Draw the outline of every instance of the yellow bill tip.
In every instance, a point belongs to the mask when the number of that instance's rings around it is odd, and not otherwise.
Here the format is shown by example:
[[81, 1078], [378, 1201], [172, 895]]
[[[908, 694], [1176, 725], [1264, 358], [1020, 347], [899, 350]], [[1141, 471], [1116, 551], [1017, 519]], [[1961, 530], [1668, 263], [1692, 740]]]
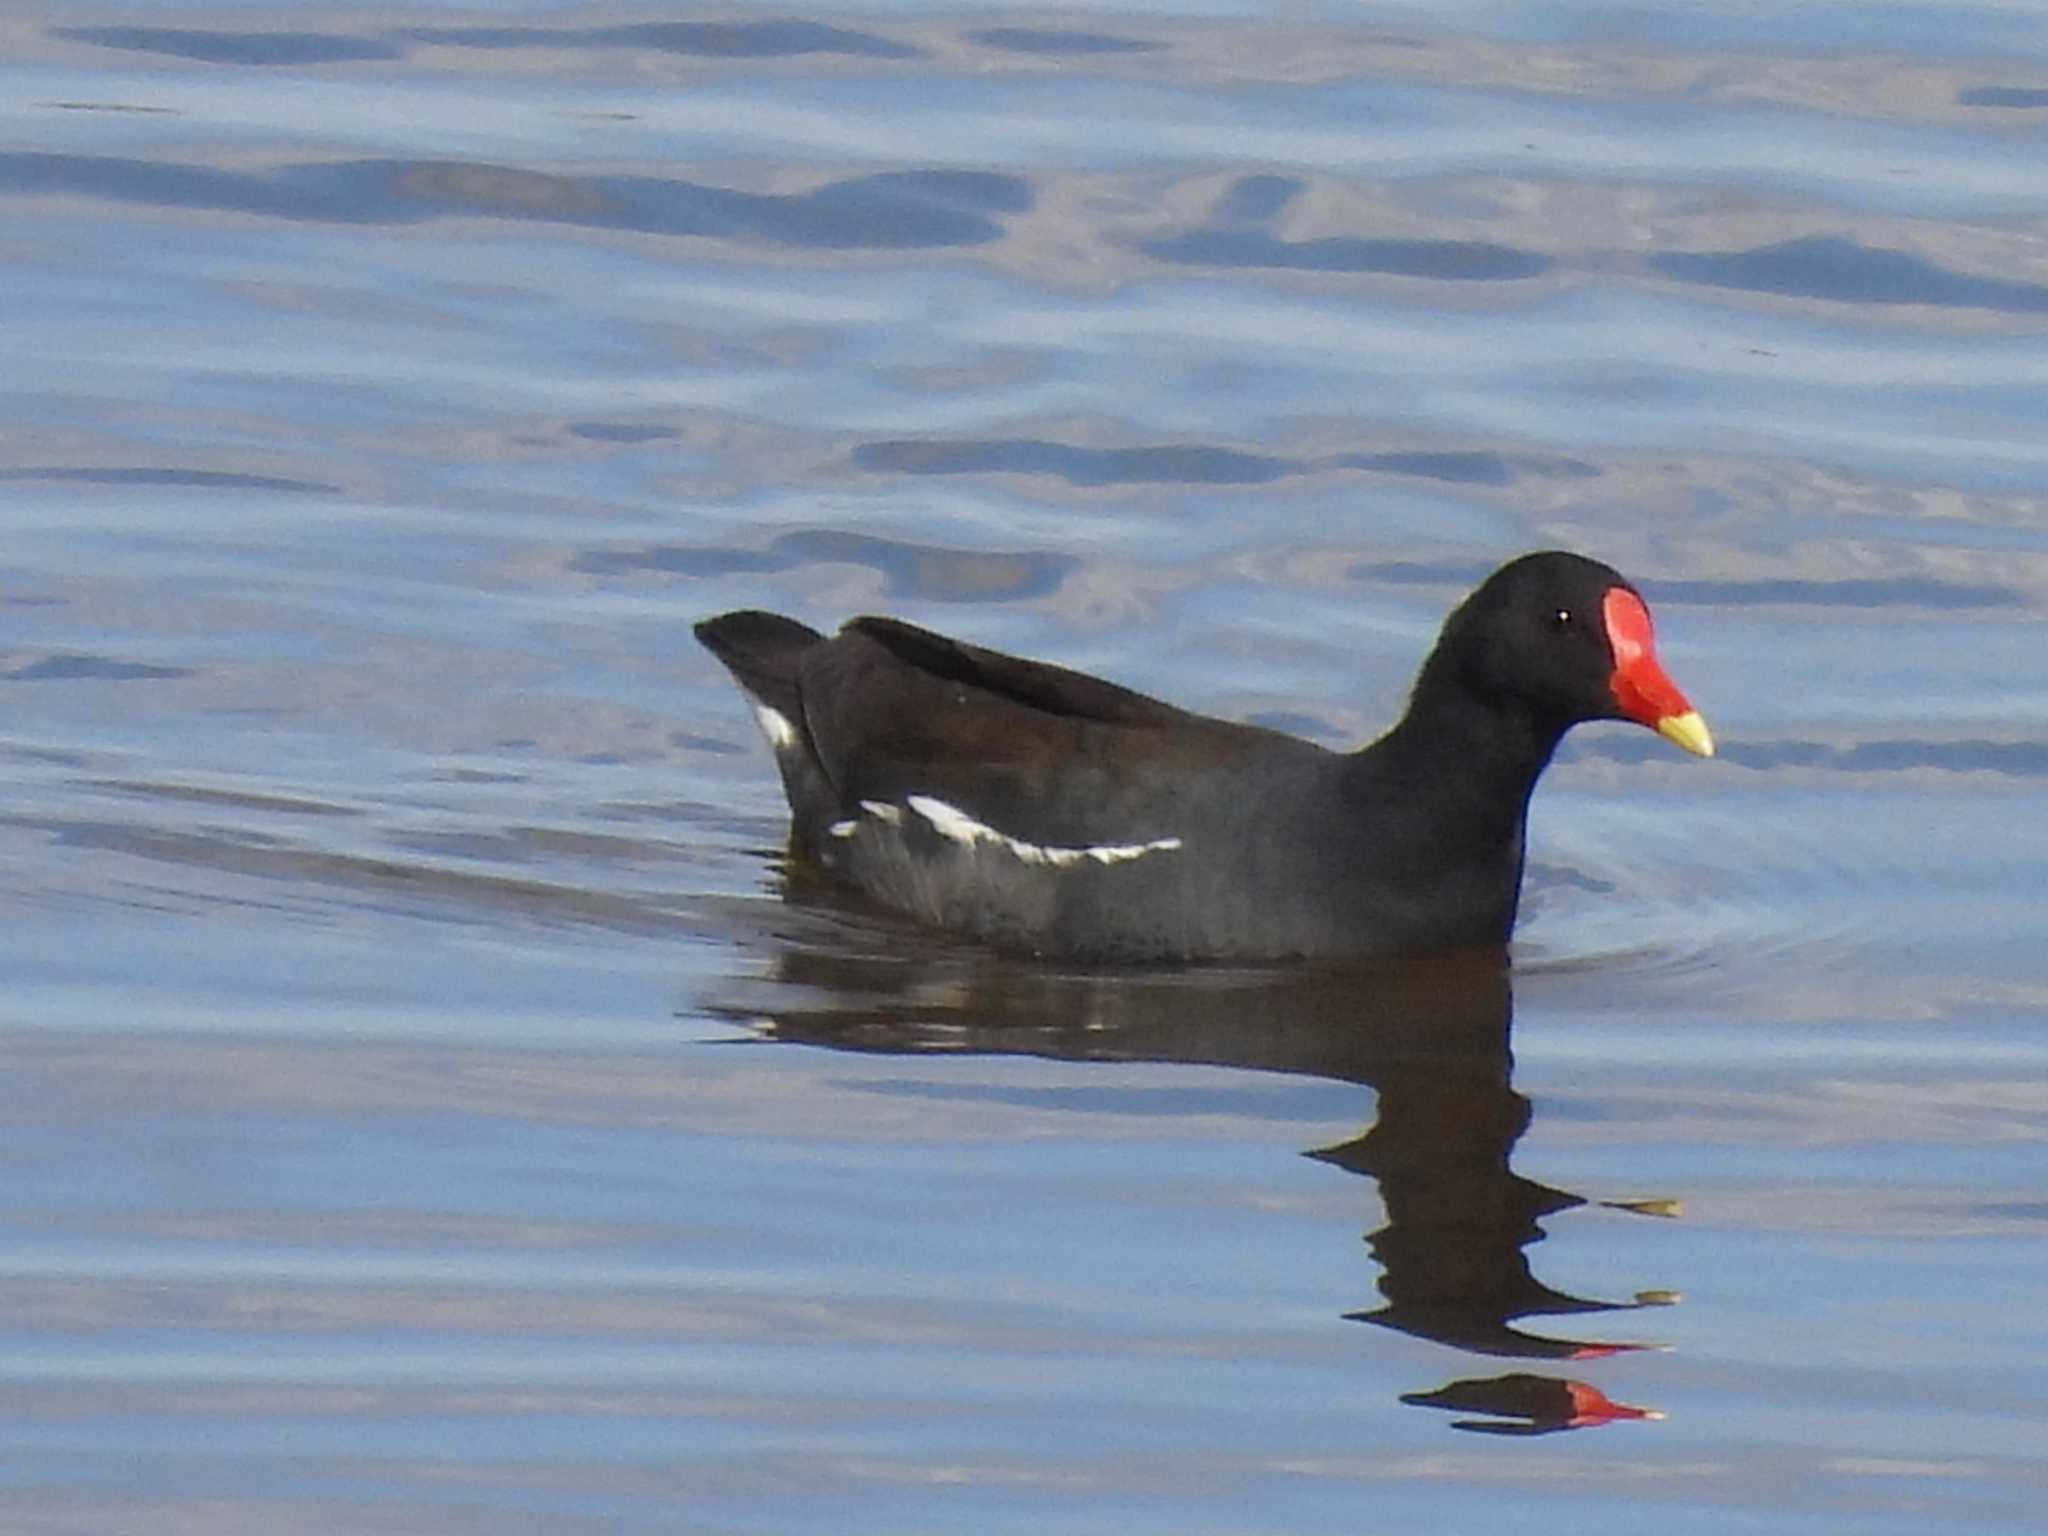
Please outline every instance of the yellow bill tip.
[[1657, 720], [1655, 727], [1658, 733], [1689, 753], [1705, 758], [1712, 758], [1715, 750], [1711, 734], [1702, 716], [1696, 711], [1688, 711], [1681, 714], [1666, 716]]

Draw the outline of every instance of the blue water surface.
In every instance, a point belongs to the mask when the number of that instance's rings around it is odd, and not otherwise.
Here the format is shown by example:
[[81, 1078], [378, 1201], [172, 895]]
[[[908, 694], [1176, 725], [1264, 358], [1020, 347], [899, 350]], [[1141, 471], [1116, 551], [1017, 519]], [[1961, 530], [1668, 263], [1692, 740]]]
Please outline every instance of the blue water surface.
[[[795, 11], [31, 2], [10, 12], [0, 155], [0, 703], [1, 1015], [0, 1526], [48, 1530], [1330, 1533], [1369, 1529], [1861, 1533], [2042, 1529], [2048, 1044], [2044, 447], [2048, 254], [2039, 237], [2048, 32], [2013, 5], [1100, 5], [1085, 11], [915, 3]], [[1292, 973], [1088, 976], [1002, 961], [784, 890], [782, 797], [747, 710], [687, 626], [727, 607], [772, 607], [820, 625], [879, 610], [1342, 746], [1387, 724], [1448, 606], [1501, 559], [1558, 544], [1610, 559], [1648, 594], [1666, 660], [1716, 729], [1711, 764], [1619, 725], [1576, 732], [1539, 791], [1513, 978], [1425, 968], [1362, 990]]]

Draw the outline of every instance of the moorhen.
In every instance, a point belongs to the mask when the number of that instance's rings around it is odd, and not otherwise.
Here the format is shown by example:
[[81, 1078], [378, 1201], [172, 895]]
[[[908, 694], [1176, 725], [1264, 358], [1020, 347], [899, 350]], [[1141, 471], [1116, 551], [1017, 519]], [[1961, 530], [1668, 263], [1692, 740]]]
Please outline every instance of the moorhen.
[[855, 618], [830, 639], [785, 616], [742, 610], [700, 622], [695, 631], [745, 691], [775, 755], [792, 813], [791, 853], [903, 914], [1014, 951], [1106, 963], [1353, 957], [1506, 941], [1518, 910], [1528, 798], [1564, 732], [1583, 720], [1637, 721], [1701, 757], [1714, 751], [1706, 725], [1657, 662], [1650, 613], [1636, 590], [1609, 566], [1565, 552], [1518, 557], [1492, 574], [1451, 614], [1418, 677], [1402, 720], [1371, 745], [1347, 754], [1266, 729], [1194, 714], [1084, 674], [983, 649], [890, 618]]

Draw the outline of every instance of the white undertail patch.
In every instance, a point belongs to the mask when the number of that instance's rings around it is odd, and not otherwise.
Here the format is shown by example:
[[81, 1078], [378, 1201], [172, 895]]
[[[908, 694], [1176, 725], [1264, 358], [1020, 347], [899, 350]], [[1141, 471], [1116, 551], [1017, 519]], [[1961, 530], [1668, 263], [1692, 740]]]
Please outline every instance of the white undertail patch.
[[[1108, 865], [1136, 859], [1151, 853], [1181, 849], [1182, 839], [1171, 837], [1133, 844], [1062, 847], [1039, 845], [1010, 836], [980, 822], [950, 804], [930, 796], [914, 795], [906, 797], [908, 807], [929, 822], [937, 833], [966, 847], [987, 844], [1005, 849], [1022, 862], [1063, 867], [1089, 860]], [[876, 809], [870, 802], [863, 802], [864, 808]]]
[[[863, 800], [858, 803], [862, 812], [888, 827], [900, 825], [902, 818], [902, 809], [885, 801]], [[831, 822], [825, 830], [831, 837], [844, 840], [855, 838], [860, 834], [863, 824], [858, 817], [849, 817]]]
[[754, 712], [761, 729], [773, 749], [779, 752], [789, 749], [797, 743], [798, 737], [795, 728], [787, 717], [769, 705], [757, 702], [754, 706]]

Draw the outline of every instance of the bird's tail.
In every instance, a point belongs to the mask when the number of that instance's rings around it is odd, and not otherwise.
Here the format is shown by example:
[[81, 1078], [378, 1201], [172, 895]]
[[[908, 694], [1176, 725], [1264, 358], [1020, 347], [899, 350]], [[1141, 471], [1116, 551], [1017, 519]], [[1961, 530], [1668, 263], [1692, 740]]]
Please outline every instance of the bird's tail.
[[728, 669], [743, 690], [758, 704], [767, 706], [795, 724], [800, 718], [797, 678], [802, 653], [825, 638], [818, 632], [794, 620], [764, 611], [743, 609], [698, 622], [694, 630], [697, 637]]
[[839, 816], [839, 797], [818, 755], [805, 718], [800, 687], [800, 670], [804, 654], [826, 637], [798, 622], [772, 613], [751, 610], [728, 613], [696, 624], [695, 635], [729, 670], [752, 705], [756, 719], [773, 752], [792, 815], [790, 847], [799, 858], [814, 858], [826, 828]]

